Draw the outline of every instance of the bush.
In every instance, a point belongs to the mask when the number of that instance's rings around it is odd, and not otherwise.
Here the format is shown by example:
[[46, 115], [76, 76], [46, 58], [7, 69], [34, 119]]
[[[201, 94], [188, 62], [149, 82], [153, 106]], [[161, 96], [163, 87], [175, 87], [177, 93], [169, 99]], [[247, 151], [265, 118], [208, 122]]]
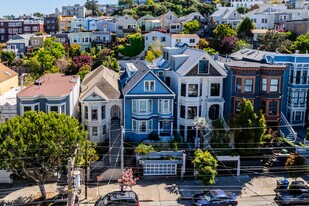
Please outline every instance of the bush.
[[156, 152], [155, 151], [152, 145], [147, 145], [143, 143], [140, 144], [136, 147], [135, 152], [139, 154], [140, 155], [146, 155], [152, 152]]

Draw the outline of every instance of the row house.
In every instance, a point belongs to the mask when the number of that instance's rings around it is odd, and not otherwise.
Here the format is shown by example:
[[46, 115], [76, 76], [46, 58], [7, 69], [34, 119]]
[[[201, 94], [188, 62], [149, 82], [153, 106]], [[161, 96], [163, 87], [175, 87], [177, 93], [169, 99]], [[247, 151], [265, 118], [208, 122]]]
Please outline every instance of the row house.
[[250, 8], [257, 4], [259, 5], [261, 4], [265, 4], [265, 1], [263, 0], [230, 0], [230, 5], [235, 8], [244, 7], [250, 9], [252, 9]]
[[115, 22], [116, 27], [116, 31], [117, 37], [124, 37], [127, 35], [125, 34], [136, 33], [139, 27], [137, 21], [131, 17], [126, 15], [122, 17]]
[[72, 6], [68, 5], [69, 6], [62, 6], [62, 15], [65, 16], [76, 16], [78, 18], [85, 18], [86, 10], [86, 8], [82, 5], [76, 4]]
[[59, 26], [58, 23], [59, 23], [58, 20], [58, 16], [51, 15], [44, 18], [44, 32], [48, 33], [49, 34], [56, 34], [58, 31]]
[[228, 24], [232, 26], [234, 28], [236, 28], [238, 24], [242, 21], [242, 17], [235, 7], [219, 7], [217, 11], [214, 12], [211, 16], [215, 21], [218, 24]]
[[150, 31], [161, 29], [161, 24], [160, 20], [148, 14], [149, 15], [146, 15], [142, 17], [137, 20], [138, 24], [142, 31], [143, 32], [152, 32]]
[[109, 138], [109, 134], [115, 127], [117, 123], [122, 123], [122, 99], [121, 90], [119, 82], [119, 75], [118, 73], [103, 66], [100, 66], [86, 75], [81, 85], [81, 94], [79, 100], [81, 107], [81, 118], [82, 122], [86, 127], [89, 132], [89, 137], [90, 141], [95, 142], [103, 142]]
[[41, 111], [46, 113], [51, 112], [64, 113], [64, 114], [78, 118], [78, 100], [80, 93], [80, 77], [76, 75], [67, 75], [54, 73], [52, 74], [46, 74], [41, 77], [24, 89], [20, 91], [17, 95], [16, 99], [17, 103], [17, 115], [23, 115], [27, 111], [31, 110], [36, 111]]
[[30, 34], [34, 33], [43, 32], [43, 21], [39, 20], [0, 20], [0, 42], [6, 42], [14, 36], [18, 34]]
[[69, 32], [71, 30], [72, 26], [72, 24], [71, 26], [73, 20], [77, 18], [74, 16], [58, 16], [58, 32], [62, 32], [61, 33], [65, 32]]
[[198, 133], [194, 126], [194, 117], [205, 117], [209, 120], [214, 120], [223, 115], [224, 106], [223, 91], [223, 81], [227, 74], [226, 70], [215, 61], [204, 51], [186, 47], [176, 46], [178, 47], [167, 47], [163, 48], [163, 59], [158, 64], [159, 73], [161, 72], [166, 83], [176, 95], [175, 112], [175, 121], [176, 129], [184, 139], [185, 142], [193, 142]]
[[8, 42], [7, 40], [6, 47], [5, 51], [11, 51], [15, 53], [16, 54], [16, 58], [18, 58], [21, 56], [26, 54], [27, 53], [27, 49], [30, 45], [30, 38], [36, 36], [33, 34], [23, 34], [19, 35], [16, 35], [12, 37]]
[[[230, 57], [226, 58], [221, 57], [216, 61], [223, 63], [227, 69], [228, 75], [224, 82], [224, 96], [225, 102], [224, 115], [227, 119], [232, 115], [239, 114], [240, 110], [240, 106], [243, 98], [249, 99], [252, 102], [255, 112], [262, 110], [265, 116], [268, 126], [279, 126], [281, 109], [281, 102], [283, 86], [283, 79], [286, 66], [255, 62], [251, 62], [233, 54], [233, 58]], [[241, 52], [249, 53], [251, 50], [244, 50]]]
[[174, 116], [174, 105], [175, 93], [151, 70], [139, 60], [135, 60], [129, 65], [127, 65], [127, 69], [122, 78], [124, 83], [123, 90], [124, 120], [123, 118], [125, 133], [125, 141], [140, 142], [150, 137], [150, 135], [156, 135], [163, 141], [170, 141], [173, 134]]

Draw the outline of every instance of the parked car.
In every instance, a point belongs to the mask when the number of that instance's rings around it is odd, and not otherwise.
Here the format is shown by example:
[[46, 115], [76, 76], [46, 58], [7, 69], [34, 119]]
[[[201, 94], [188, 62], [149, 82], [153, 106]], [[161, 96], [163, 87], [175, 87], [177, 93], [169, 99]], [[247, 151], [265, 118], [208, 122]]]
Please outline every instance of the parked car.
[[[67, 205], [68, 198], [68, 194], [66, 193], [62, 194], [59, 194], [52, 198], [46, 201], [47, 203], [48, 204], [44, 204], [42, 205], [55, 206], [60, 206]], [[79, 199], [76, 195], [75, 198], [73, 206], [77, 206], [81, 205], [79, 203]]]
[[207, 190], [202, 193], [197, 194], [193, 196], [192, 204], [195, 206], [236, 206], [238, 203], [237, 198], [235, 194], [231, 192], [226, 192], [220, 189], [217, 189], [213, 190]]
[[96, 201], [95, 206], [139, 206], [139, 202], [138, 197], [136, 193], [132, 191], [116, 191], [108, 193], [104, 196], [101, 197]]
[[309, 193], [295, 194], [291, 194], [287, 193], [287, 194], [282, 193], [280, 194], [276, 194], [275, 201], [275, 202], [279, 204], [292, 205], [309, 205]]

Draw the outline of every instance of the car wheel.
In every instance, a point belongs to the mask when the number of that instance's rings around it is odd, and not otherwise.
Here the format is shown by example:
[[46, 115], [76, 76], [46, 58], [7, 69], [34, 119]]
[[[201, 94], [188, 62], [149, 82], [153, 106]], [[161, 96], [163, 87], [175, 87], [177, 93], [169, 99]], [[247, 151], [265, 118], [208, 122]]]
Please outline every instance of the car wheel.
[[232, 204], [228, 204], [227, 206], [234, 206]]

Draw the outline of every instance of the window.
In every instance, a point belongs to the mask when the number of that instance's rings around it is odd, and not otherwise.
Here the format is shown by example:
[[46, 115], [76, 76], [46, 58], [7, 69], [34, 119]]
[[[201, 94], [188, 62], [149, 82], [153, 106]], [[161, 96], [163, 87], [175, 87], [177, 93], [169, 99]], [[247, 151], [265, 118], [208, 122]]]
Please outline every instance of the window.
[[200, 91], [199, 96], [202, 96], [202, 84], [200, 84]]
[[142, 120], [143, 121], [132, 120], [132, 131], [136, 133], [150, 133], [152, 131], [152, 127], [153, 121], [151, 120], [146, 121]]
[[161, 42], [166, 42], [166, 37], [161, 37]]
[[58, 106], [50, 106], [49, 108], [49, 112], [58, 112]]
[[138, 100], [134, 99], [133, 102], [133, 109], [132, 107], [133, 114], [147, 114], [152, 113], [153, 104], [151, 99], [142, 99]]
[[169, 19], [172, 20], [173, 18], [173, 16], [171, 15], [169, 15]]
[[98, 136], [98, 127], [92, 127], [92, 136]]
[[106, 135], [107, 131], [106, 133], [106, 125], [103, 125], [102, 128], [102, 136]]
[[181, 42], [181, 39], [176, 39], [176, 42]]
[[267, 92], [267, 80], [268, 79], [264, 78], [262, 80], [262, 90], [263, 92]]
[[211, 84], [211, 96], [220, 96], [220, 84], [218, 83], [215, 83]]
[[301, 105], [305, 104], [305, 91], [300, 91], [299, 94], [299, 102]]
[[102, 106], [101, 107], [101, 118], [102, 120], [106, 118], [105, 112], [106, 106], [104, 105]]
[[269, 109], [268, 114], [271, 115], [277, 115], [277, 107], [278, 103], [274, 101], [270, 101], [272, 102], [269, 102]]
[[240, 113], [241, 107], [241, 101], [236, 100], [235, 103], [235, 112], [236, 114]]
[[185, 118], [185, 110], [186, 112], [185, 106], [181, 105], [180, 108], [180, 116], [181, 118]]
[[96, 108], [92, 108], [91, 113], [91, 120], [93, 121], [94, 120], [98, 120], [98, 109]]
[[303, 70], [302, 80], [302, 84], [307, 84], [307, 71]]
[[296, 74], [295, 82], [296, 84], [300, 84], [301, 72], [302, 71], [297, 71]]
[[158, 74], [160, 76], [164, 76], [164, 72], [163, 71], [159, 71]]
[[242, 79], [241, 78], [237, 78], [236, 81], [236, 90], [237, 92], [241, 92], [242, 86]]
[[190, 39], [189, 42], [191, 43], [195, 43], [195, 39]]
[[191, 97], [197, 97], [198, 95], [198, 84], [189, 84], [188, 92], [188, 96]]
[[182, 96], [186, 97], [186, 84], [181, 84], [181, 96]]
[[47, 109], [48, 107], [48, 112], [55, 112], [60, 113], [58, 114], [64, 113], [66, 112], [65, 108], [65, 104], [60, 104], [62, 105], [48, 105]]
[[199, 74], [208, 74], [209, 72], [209, 61], [207, 60], [200, 60], [199, 63], [198, 68]]
[[298, 111], [296, 113], [295, 111], [295, 116], [294, 120], [301, 120], [301, 113], [302, 112]]
[[172, 112], [172, 102], [174, 101], [167, 99], [159, 99], [159, 113], [162, 114], [171, 114]]
[[197, 107], [193, 106], [194, 107], [190, 106], [188, 108], [188, 119], [194, 119], [197, 115]]
[[287, 100], [288, 98], [288, 104], [290, 104], [292, 100], [292, 91], [290, 88], [288, 91], [288, 95]]
[[278, 92], [278, 88], [279, 80], [277, 79], [271, 79], [270, 84], [270, 92]]
[[87, 121], [88, 119], [88, 106], [84, 106], [84, 117]]
[[155, 91], [155, 81], [144, 81], [144, 91]]
[[153, 42], [154, 41], [157, 40], [157, 37], [153, 36], [155, 37], [152, 37]]
[[25, 112], [33, 110], [32, 109], [32, 107], [30, 106], [23, 106], [23, 111]]
[[249, 93], [253, 91], [253, 79], [245, 79], [244, 87], [244, 91], [245, 93]]
[[292, 84], [293, 82], [294, 74], [294, 70], [291, 70], [290, 75], [290, 82], [288, 83]]

